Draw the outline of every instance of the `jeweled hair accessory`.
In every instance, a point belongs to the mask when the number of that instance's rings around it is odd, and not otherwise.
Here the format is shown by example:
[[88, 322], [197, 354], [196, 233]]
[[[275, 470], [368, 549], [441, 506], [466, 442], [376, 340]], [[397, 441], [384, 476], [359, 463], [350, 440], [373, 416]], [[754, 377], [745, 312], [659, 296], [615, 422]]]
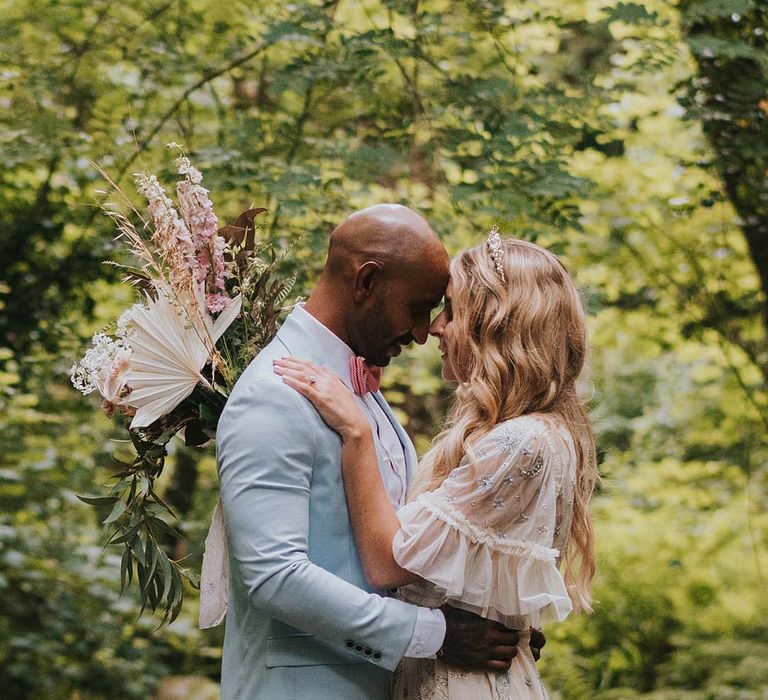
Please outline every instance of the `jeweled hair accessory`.
[[506, 281], [504, 271], [504, 267], [503, 263], [504, 259], [504, 253], [500, 236], [498, 226], [494, 225], [491, 229], [488, 236], [487, 243], [490, 255], [494, 263], [495, 269], [503, 281]]

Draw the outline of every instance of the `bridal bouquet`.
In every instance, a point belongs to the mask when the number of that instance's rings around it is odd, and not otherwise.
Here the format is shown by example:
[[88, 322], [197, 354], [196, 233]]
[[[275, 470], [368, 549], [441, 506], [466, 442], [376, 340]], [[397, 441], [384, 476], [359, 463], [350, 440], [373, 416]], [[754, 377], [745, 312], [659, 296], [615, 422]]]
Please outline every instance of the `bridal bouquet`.
[[123, 312], [110, 332], [97, 332], [83, 358], [72, 367], [72, 384], [84, 394], [99, 392], [105, 413], [122, 417], [136, 456], [130, 461], [115, 460], [117, 472], [103, 494], [79, 498], [101, 510], [109, 533], [106, 543], [122, 547], [121, 592], [136, 576], [144, 609], [164, 610], [163, 622], [175, 620], [183, 603], [183, 577], [196, 584], [192, 573], [167, 555], [161, 543], [184, 538], [170, 523], [176, 516], [158, 492], [156, 482], [163, 469], [169, 440], [182, 434], [187, 445], [201, 445], [214, 437], [217, 421], [233, 384], [253, 357], [275, 335], [282, 306], [296, 278], [281, 279], [276, 275], [279, 261], [271, 249], [255, 246], [255, 217], [266, 209], [249, 209], [231, 226], [220, 227], [207, 189], [202, 186], [202, 176], [182, 151], [177, 160], [176, 204], [155, 176], [145, 172], [135, 175], [139, 193], [147, 199], [147, 214], [140, 213], [104, 172], [123, 206], [105, 205], [104, 210], [118, 228], [118, 240], [125, 244], [134, 259], [134, 265], [115, 264], [125, 271], [124, 281], [137, 288], [141, 301]]

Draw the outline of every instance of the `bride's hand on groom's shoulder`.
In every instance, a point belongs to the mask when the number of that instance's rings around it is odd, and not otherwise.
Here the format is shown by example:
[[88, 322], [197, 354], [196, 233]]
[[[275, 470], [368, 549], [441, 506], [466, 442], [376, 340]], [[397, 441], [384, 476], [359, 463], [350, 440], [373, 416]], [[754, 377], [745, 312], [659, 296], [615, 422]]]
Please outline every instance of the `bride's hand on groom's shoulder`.
[[354, 395], [335, 373], [308, 360], [287, 357], [272, 361], [275, 373], [281, 376], [283, 382], [303, 395], [313, 404], [325, 422], [345, 440], [360, 438], [370, 432], [370, 424], [357, 405]]

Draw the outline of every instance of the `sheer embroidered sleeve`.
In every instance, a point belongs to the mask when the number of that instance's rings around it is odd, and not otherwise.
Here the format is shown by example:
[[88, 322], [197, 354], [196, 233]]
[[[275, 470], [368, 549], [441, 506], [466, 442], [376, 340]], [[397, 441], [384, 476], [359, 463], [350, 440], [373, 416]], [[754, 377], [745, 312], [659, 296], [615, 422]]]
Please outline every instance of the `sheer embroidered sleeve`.
[[532, 416], [524, 416], [499, 425], [474, 446], [475, 462], [465, 458], [437, 490], [421, 495], [398, 512], [401, 526], [393, 542], [394, 556], [400, 565], [427, 580], [434, 594], [449, 603], [515, 627], [527, 624], [538, 625], [544, 619], [565, 619], [572, 607], [564, 581], [557, 567], [560, 554], [552, 545], [560, 531], [559, 506], [562, 499], [563, 480], [570, 477], [570, 453], [564, 441], [548, 423]]

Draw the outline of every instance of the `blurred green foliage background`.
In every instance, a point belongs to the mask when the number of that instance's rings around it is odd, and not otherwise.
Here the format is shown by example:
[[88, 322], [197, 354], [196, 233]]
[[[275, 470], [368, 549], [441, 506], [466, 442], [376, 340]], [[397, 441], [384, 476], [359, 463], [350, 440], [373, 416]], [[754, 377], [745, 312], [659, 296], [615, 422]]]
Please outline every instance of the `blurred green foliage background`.
[[[585, 385], [598, 437], [603, 481], [595, 501], [599, 557], [595, 614], [552, 628], [540, 668], [554, 699], [749, 700], [768, 697], [767, 585], [768, 271], [768, 66], [766, 6], [762, 0], [528, 0], [331, 0], [290, 3], [188, 0], [2, 0], [0, 30], [0, 654], [0, 694], [5, 698], [80, 698], [215, 697], [222, 631], [197, 631], [194, 590], [175, 624], [156, 632], [157, 619], [139, 618], [133, 596], [118, 597], [119, 556], [101, 547], [103, 533], [93, 511], [75, 498], [109, 479], [110, 456], [122, 450], [120, 428], [68, 385], [69, 368], [91, 337], [134, 300], [103, 260], [119, 254], [108, 222], [98, 209], [104, 187], [92, 160], [130, 191], [132, 173], [144, 167], [171, 179], [169, 141], [181, 142], [202, 170], [220, 216], [232, 220], [249, 205], [269, 207], [260, 235], [289, 252], [284, 272], [299, 272], [299, 292], [309, 290], [322, 264], [328, 232], [350, 211], [379, 201], [403, 201], [425, 214], [452, 253], [480, 241], [494, 222], [505, 234], [535, 240], [562, 255], [583, 291], [590, 318], [592, 365]], [[179, 512], [188, 543], [168, 543], [171, 551], [197, 569], [217, 486], [213, 452], [177, 445], [164, 478], [164, 494]], [[433, 342], [408, 352], [386, 375], [387, 394], [422, 451], [444, 416], [450, 392], [439, 381], [439, 355]]]

